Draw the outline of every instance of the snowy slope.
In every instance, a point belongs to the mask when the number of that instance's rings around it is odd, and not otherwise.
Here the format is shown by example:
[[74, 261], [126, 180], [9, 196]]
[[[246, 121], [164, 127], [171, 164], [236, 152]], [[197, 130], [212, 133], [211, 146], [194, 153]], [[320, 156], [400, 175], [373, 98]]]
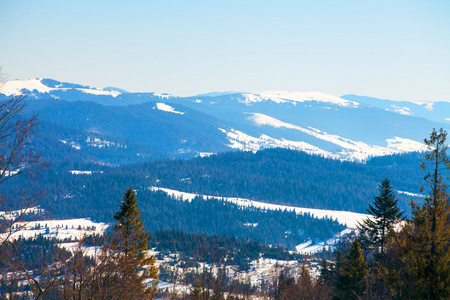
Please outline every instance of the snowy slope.
[[365, 214], [343, 211], [316, 209], [298, 207], [266, 203], [243, 198], [229, 197], [224, 197], [218, 198], [218, 197], [182, 192], [170, 189], [158, 187], [150, 187], [149, 189], [153, 191], [162, 191], [175, 198], [185, 201], [191, 201], [196, 197], [201, 197], [206, 200], [209, 198], [223, 199], [223, 201], [229, 202], [244, 207], [252, 207], [267, 210], [281, 210], [294, 211], [298, 214], [309, 214], [317, 218], [329, 218], [334, 219], [350, 228], [356, 228], [356, 225], [363, 220], [369, 217], [369, 215]]
[[[44, 120], [68, 127], [101, 134], [132, 141], [137, 144], [146, 143], [158, 150], [177, 157], [189, 158], [204, 153], [215, 153], [232, 149], [254, 151], [276, 147], [289, 148], [336, 159], [356, 161], [363, 161], [370, 157], [415, 151], [425, 151], [422, 140], [428, 136], [432, 128], [450, 129], [450, 104], [426, 102], [422, 103], [386, 102], [374, 107], [375, 100], [353, 95], [338, 97], [318, 92], [303, 92], [271, 91], [256, 93], [212, 93], [188, 97], [177, 97], [167, 94], [141, 93], [129, 93], [117, 88], [102, 89], [48, 79], [8, 81], [0, 92], [0, 101], [14, 95], [26, 95], [30, 99], [45, 100], [45, 109], [36, 109]], [[76, 107], [70, 107], [70, 114], [59, 110], [65, 105], [48, 101], [49, 98], [73, 102], [77, 101], [94, 102], [107, 106], [121, 106], [120, 111], [113, 111], [109, 108], [76, 103]], [[426, 115], [428, 119], [414, 117]], [[63, 137], [62, 142], [71, 140]], [[154, 113], [147, 112], [150, 107]], [[432, 114], [427, 116], [423, 111]]]
[[[313, 127], [305, 128], [284, 122], [263, 114], [256, 113], [252, 113], [249, 119], [261, 126], [271, 126], [277, 128], [284, 128], [296, 130], [325, 141], [332, 143], [343, 149], [338, 156], [330, 153], [324, 153], [326, 157], [331, 157], [336, 156], [342, 158], [353, 159], [362, 161], [372, 156], [379, 156], [411, 151], [425, 151], [426, 147], [424, 144], [414, 141], [397, 137], [386, 139], [387, 147], [382, 147], [374, 145], [370, 145], [365, 143], [344, 138], [337, 135], [329, 134]], [[291, 145], [295, 148], [295, 144]], [[308, 149], [303, 150], [308, 152]]]
[[[0, 92], [7, 96], [16, 95], [26, 95], [30, 92], [45, 93], [49, 93], [53, 91], [59, 91], [57, 90], [66, 91], [72, 88], [64, 85], [64, 83], [60, 83], [60, 84], [53, 87], [50, 87], [42, 82], [44, 80], [41, 78], [33, 78], [35, 79], [23, 80], [15, 80], [6, 82], [2, 87]], [[116, 97], [121, 94], [120, 92], [96, 88], [84, 87], [78, 87], [74, 89], [76, 89], [83, 92], [88, 94], [108, 96]]]
[[[61, 240], [67, 239], [74, 240], [79, 240], [85, 236], [97, 234], [101, 234], [108, 228], [108, 224], [95, 222], [87, 218], [81, 218], [77, 219], [51, 220], [20, 221], [15, 223], [12, 228], [12, 233], [8, 240], [15, 240], [20, 237], [27, 238], [33, 238], [38, 236], [42, 236], [50, 238], [55, 238]], [[0, 219], [11, 219], [15, 220], [17, 216], [23, 213], [23, 211], [2, 212], [0, 214]], [[37, 208], [31, 208], [26, 211], [26, 215], [35, 214], [42, 214], [44, 210]], [[8, 233], [0, 234], [0, 240], [2, 240], [8, 236]]]
[[298, 92], [276, 91], [269, 91], [265, 92], [247, 94], [243, 94], [244, 98], [243, 102], [248, 105], [257, 102], [272, 101], [276, 103], [286, 103], [290, 102], [295, 104], [297, 102], [305, 102], [310, 101], [328, 103], [337, 105], [345, 107], [358, 107], [359, 103], [352, 101], [346, 100], [341, 98], [326, 94], [317, 92]]
[[158, 109], [158, 110], [172, 113], [177, 114], [183, 115], [184, 113], [185, 112], [181, 112], [177, 111], [171, 106], [164, 103], [156, 103], [156, 109]]
[[[181, 201], [191, 201], [196, 197], [201, 197], [206, 201], [210, 198], [221, 199], [224, 201], [244, 207], [251, 207], [266, 210], [272, 210], [293, 211], [297, 214], [308, 214], [317, 218], [330, 218], [336, 220], [340, 223], [345, 225], [347, 228], [332, 238], [326, 241], [320, 241], [316, 243], [309, 241], [296, 246], [296, 252], [303, 254], [309, 254], [320, 251], [329, 245], [333, 246], [339, 241], [340, 237], [350, 233], [356, 230], [358, 223], [362, 223], [363, 220], [371, 217], [370, 215], [366, 214], [344, 211], [317, 209], [299, 207], [273, 204], [242, 198], [232, 197], [216, 197], [178, 191], [171, 189], [159, 187], [150, 187], [149, 189], [153, 191], [161, 191]], [[252, 224], [248, 224], [248, 226], [252, 226]]]
[[354, 95], [345, 95], [341, 97], [350, 101], [356, 101], [382, 109], [404, 115], [422, 117], [433, 121], [437, 121], [446, 124], [450, 124], [450, 102], [439, 101], [437, 102], [431, 101], [434, 99], [428, 99], [428, 101], [399, 101]]

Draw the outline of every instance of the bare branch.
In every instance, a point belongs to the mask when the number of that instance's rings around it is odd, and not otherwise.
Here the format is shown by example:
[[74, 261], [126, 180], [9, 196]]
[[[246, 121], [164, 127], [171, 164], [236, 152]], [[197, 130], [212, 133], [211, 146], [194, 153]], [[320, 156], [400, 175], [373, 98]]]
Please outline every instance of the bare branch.
[[0, 184], [9, 179], [18, 175], [22, 175], [33, 180], [37, 179], [37, 171], [38, 171], [48, 166], [48, 162], [43, 161], [42, 154], [35, 153], [31, 147], [31, 138], [35, 133], [38, 122], [38, 115], [34, 114], [30, 117], [24, 117], [26, 106], [25, 97], [21, 96], [17, 96], [0, 103]]

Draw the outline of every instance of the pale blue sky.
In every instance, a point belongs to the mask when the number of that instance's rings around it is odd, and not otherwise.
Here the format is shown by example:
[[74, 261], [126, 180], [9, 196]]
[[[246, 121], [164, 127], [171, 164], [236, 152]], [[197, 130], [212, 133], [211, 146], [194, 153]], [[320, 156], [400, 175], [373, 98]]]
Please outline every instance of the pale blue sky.
[[72, 1], [20, 0], [8, 1], [0, 0], [0, 64], [11, 80], [43, 77], [101, 87], [113, 86], [132, 91], [147, 91], [185, 95], [228, 90], [255, 92], [268, 90], [317, 91], [339, 96], [348, 93], [400, 100], [450, 101], [450, 0], [399, 1], [392, 0], [330, 1], [265, 1], [261, 0], [247, 1], [170, 1]]

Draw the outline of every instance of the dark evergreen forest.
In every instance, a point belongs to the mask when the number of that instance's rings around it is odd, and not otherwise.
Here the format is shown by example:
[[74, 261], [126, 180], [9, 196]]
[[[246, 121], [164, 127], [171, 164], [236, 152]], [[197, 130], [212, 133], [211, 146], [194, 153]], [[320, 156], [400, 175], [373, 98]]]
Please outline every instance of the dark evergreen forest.
[[[110, 222], [120, 200], [120, 196], [126, 188], [131, 187], [136, 191], [144, 223], [151, 232], [160, 229], [173, 229], [243, 238], [251, 238], [267, 244], [280, 244], [290, 248], [309, 237], [313, 240], [320, 240], [331, 236], [344, 228], [332, 220], [318, 220], [309, 216], [299, 216], [289, 212], [273, 211], [266, 212], [255, 209], [243, 209], [235, 205], [217, 200], [207, 200], [195, 199], [191, 202], [178, 201], [161, 192], [152, 192], [147, 189], [153, 185], [184, 191], [216, 196], [231, 196], [254, 199], [260, 201], [305, 207], [364, 212], [377, 191], [377, 186], [385, 176], [390, 178], [394, 189], [418, 193], [423, 176], [419, 164], [422, 154], [414, 153], [374, 158], [365, 163], [344, 162], [284, 149], [269, 149], [255, 153], [249, 152], [232, 152], [188, 160], [164, 160], [114, 167], [68, 160], [62, 162], [56, 161], [49, 170], [42, 172], [37, 186], [46, 193], [41, 203], [43, 208], [56, 218], [90, 217], [97, 221]], [[13, 195], [23, 190], [23, 182], [19, 179], [8, 182], [4, 187], [9, 189]], [[402, 209], [408, 209], [409, 197], [398, 195]], [[92, 171], [92, 175], [72, 175], [70, 170]], [[243, 225], [247, 223], [259, 223], [255, 227]], [[34, 188], [27, 185], [28, 190]]]

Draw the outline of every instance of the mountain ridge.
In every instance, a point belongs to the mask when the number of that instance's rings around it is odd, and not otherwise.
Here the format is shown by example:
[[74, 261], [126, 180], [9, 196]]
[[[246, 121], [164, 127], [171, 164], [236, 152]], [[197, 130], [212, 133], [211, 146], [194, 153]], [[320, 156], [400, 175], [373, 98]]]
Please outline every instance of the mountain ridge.
[[[7, 82], [3, 87], [0, 101], [15, 95], [28, 96], [30, 109], [41, 114], [43, 120], [79, 130], [98, 133], [120, 139], [130, 139], [135, 144], [148, 145], [173, 157], [189, 158], [206, 153], [214, 153], [232, 150], [256, 151], [268, 148], [278, 147], [294, 149], [337, 159], [364, 161], [371, 157], [405, 152], [426, 150], [421, 141], [434, 128], [450, 128], [446, 123], [433, 121], [433, 115], [415, 114], [406, 114], [407, 106], [396, 109], [391, 102], [384, 102], [376, 107], [374, 98], [367, 99], [356, 96], [337, 97], [317, 92], [296, 92], [272, 91], [257, 93], [220, 93], [206, 94], [189, 97], [179, 97], [166, 94], [144, 93], [126, 93], [117, 88], [111, 89], [100, 89], [72, 83], [66, 83], [51, 79], [32, 79]], [[443, 118], [435, 116], [438, 121]]]

